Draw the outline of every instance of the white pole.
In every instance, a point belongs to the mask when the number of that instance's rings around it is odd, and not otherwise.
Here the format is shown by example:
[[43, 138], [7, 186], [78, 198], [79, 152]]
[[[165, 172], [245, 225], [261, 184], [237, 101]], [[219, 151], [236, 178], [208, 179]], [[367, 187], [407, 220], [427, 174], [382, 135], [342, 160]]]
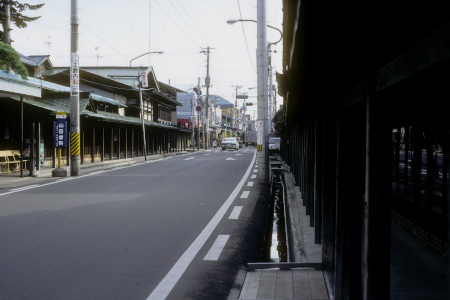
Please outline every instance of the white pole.
[[268, 113], [267, 106], [268, 106], [267, 99], [268, 95], [267, 91], [268, 87], [268, 72], [267, 31], [266, 8], [266, 0], [258, 0], [257, 5], [257, 86], [258, 94], [257, 92], [258, 132], [258, 147], [257, 151], [258, 171], [258, 175], [260, 182], [269, 183], [268, 154], [268, 130], [267, 125]]
[[71, 0], [71, 56], [70, 79], [70, 105], [71, 109], [70, 120], [70, 126], [71, 134], [70, 141], [71, 163], [71, 175], [76, 176], [80, 175], [80, 122], [79, 99], [79, 68], [78, 45], [78, 5], [77, 0]]

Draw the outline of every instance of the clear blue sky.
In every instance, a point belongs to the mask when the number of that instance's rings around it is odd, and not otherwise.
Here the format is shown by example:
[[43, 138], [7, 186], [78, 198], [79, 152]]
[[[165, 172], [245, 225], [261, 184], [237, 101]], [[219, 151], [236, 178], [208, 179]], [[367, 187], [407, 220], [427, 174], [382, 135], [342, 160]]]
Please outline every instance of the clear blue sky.
[[[249, 89], [257, 86], [256, 65], [256, 23], [249, 22], [230, 25], [225, 22], [230, 19], [257, 19], [257, 0], [168, 0], [98, 1], [78, 0], [79, 35], [80, 66], [129, 66], [131, 59], [149, 51], [164, 51], [164, 54], [152, 54], [132, 61], [134, 66], [153, 66], [158, 80], [185, 90], [196, 85], [199, 76], [203, 85], [206, 74], [206, 55], [199, 52], [208, 46], [212, 47], [210, 57], [211, 94], [217, 94], [234, 103], [236, 85], [242, 86], [238, 93], [249, 93], [249, 101], [256, 101], [256, 89]], [[28, 12], [27, 15], [41, 15], [40, 20], [30, 23], [26, 29], [16, 29], [12, 30], [13, 48], [25, 55], [41, 55], [50, 54], [50, 59], [55, 66], [68, 66], [70, 62], [70, 28], [71, 0], [65, 0], [24, 0], [23, 2], [33, 4], [45, 2], [45, 6], [37, 12]], [[282, 30], [282, 0], [267, 0], [267, 23]], [[281, 42], [274, 48], [279, 52], [273, 54], [274, 71], [281, 72], [282, 46]], [[279, 32], [269, 28], [267, 41], [271, 42], [279, 40]]]

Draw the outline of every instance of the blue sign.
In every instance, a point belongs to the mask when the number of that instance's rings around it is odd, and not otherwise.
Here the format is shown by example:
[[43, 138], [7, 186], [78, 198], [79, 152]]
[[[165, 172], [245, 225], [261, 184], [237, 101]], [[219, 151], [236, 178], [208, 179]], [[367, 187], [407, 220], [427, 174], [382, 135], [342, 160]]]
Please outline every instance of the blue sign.
[[55, 135], [54, 144], [55, 144], [55, 148], [67, 148], [68, 146], [68, 128], [67, 121], [66, 121], [62, 119], [59, 119], [55, 121], [55, 132], [54, 130]]

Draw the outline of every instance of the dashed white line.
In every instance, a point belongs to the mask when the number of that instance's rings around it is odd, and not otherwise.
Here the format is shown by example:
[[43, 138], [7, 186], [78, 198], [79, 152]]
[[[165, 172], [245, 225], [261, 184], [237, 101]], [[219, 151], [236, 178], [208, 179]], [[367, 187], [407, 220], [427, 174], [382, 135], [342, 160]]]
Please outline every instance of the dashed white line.
[[238, 219], [243, 207], [244, 206], [235, 206], [228, 219]]
[[256, 175], [251, 175], [251, 178], [254, 179], [258, 176]]
[[240, 198], [248, 198], [250, 191], [243, 191]]
[[188, 158], [184, 159], [186, 160], [191, 160], [195, 158], [196, 157], [190, 157]]
[[256, 167], [253, 171], [255, 173], [258, 171]]
[[250, 182], [250, 180], [247, 184], [247, 186], [251, 186], [249, 187], [253, 186], [254, 182]]
[[249, 175], [251, 170], [251, 166], [254, 162], [256, 158], [256, 151], [253, 156], [252, 162], [240, 182], [217, 212], [200, 234], [172, 267], [171, 269], [147, 298], [147, 300], [158, 300], [165, 299], [198, 253], [219, 223], [243, 186]]
[[231, 235], [219, 235], [211, 248], [204, 258], [204, 260], [213, 260], [217, 261], [225, 246], [230, 236]]

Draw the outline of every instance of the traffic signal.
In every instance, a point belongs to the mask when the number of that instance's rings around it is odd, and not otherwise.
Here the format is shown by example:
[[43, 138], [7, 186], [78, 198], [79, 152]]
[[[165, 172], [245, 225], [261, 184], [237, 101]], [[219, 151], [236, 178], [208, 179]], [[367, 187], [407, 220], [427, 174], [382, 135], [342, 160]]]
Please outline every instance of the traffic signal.
[[248, 103], [244, 103], [244, 106], [253, 106], [253, 103], [252, 103], [246, 102]]

